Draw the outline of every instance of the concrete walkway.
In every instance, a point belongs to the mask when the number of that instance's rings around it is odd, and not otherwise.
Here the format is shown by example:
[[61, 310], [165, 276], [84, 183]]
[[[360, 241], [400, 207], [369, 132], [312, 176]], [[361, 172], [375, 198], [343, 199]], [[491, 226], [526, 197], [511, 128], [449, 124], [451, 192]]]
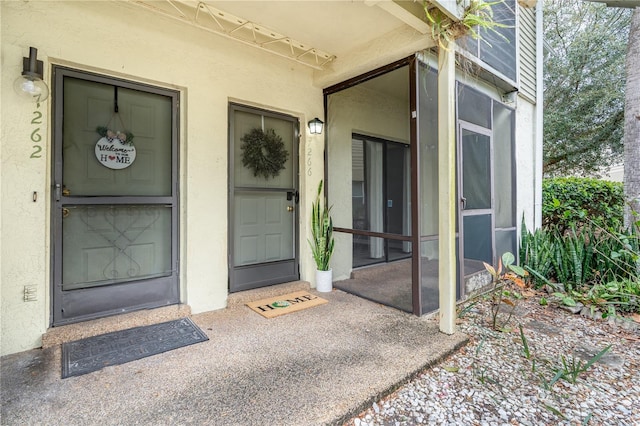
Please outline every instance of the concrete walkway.
[[450, 336], [440, 333], [436, 321], [416, 317], [339, 291], [317, 294], [330, 301], [326, 304], [272, 319], [266, 319], [240, 304], [226, 309], [192, 316], [193, 320], [209, 335], [209, 341], [77, 377], [61, 380], [61, 353], [59, 345], [43, 350], [34, 350], [3, 357], [1, 361], [1, 425], [128, 425], [139, 424], [167, 425], [172, 424], [225, 425], [303, 425], [340, 424], [357, 414], [378, 398], [392, 391], [423, 369], [437, 362], [465, 343], [468, 339], [460, 333]]

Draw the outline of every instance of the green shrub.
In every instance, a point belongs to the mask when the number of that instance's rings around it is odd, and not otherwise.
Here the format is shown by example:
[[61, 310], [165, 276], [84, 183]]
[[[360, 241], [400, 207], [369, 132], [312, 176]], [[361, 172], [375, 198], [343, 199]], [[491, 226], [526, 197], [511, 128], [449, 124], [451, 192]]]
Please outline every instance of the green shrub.
[[541, 228], [530, 234], [523, 222], [522, 229], [520, 255], [520, 264], [529, 274], [529, 280], [536, 289], [546, 285], [550, 286], [554, 296], [559, 297], [564, 304], [575, 304], [575, 300], [591, 305], [596, 305], [604, 312], [611, 314], [618, 312], [640, 312], [640, 273], [638, 268], [640, 260], [640, 235], [632, 231], [610, 231], [592, 224], [585, 224], [578, 233], [574, 227], [563, 234], [552, 228]]
[[562, 234], [571, 228], [580, 229], [587, 224], [594, 224], [608, 230], [619, 230], [623, 223], [624, 197], [622, 183], [605, 181], [588, 178], [568, 177], [570, 178], [549, 178], [543, 180], [543, 204], [542, 209], [543, 227], [556, 229]]

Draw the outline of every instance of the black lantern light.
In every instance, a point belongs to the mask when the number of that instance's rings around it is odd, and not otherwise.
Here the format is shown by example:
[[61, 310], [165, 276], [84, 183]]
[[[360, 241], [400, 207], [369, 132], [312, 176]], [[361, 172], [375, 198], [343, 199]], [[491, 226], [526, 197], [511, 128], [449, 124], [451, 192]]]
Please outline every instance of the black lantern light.
[[322, 121], [317, 117], [307, 123], [311, 134], [321, 134], [323, 129], [323, 121]]
[[33, 47], [30, 47], [29, 58], [23, 57], [23, 71], [19, 77], [14, 81], [14, 90], [22, 97], [30, 100], [34, 102], [41, 102], [48, 98], [49, 94], [49, 88], [43, 80], [43, 62], [38, 60], [37, 59], [37, 49]]

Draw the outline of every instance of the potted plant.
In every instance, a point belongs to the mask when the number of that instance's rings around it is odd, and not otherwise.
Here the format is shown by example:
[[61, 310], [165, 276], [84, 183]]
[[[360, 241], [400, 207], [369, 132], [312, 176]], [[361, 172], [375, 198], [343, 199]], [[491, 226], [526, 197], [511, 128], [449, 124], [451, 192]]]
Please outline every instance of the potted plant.
[[316, 198], [312, 205], [311, 228], [312, 234], [312, 238], [309, 242], [317, 268], [316, 275], [316, 289], [321, 292], [330, 292], [332, 289], [332, 271], [329, 266], [330, 261], [334, 248], [333, 227], [332, 219], [330, 215], [331, 207], [327, 207], [327, 201], [321, 199], [323, 185], [323, 181], [321, 180], [318, 187]]

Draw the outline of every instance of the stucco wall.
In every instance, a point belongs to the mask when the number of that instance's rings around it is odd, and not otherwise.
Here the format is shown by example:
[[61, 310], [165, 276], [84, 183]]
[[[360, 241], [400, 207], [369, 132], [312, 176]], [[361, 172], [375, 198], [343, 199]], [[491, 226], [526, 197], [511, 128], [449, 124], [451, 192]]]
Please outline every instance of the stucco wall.
[[[22, 56], [27, 56], [29, 46], [37, 47], [45, 66], [45, 81], [51, 82], [51, 65], [61, 65], [174, 89], [180, 91], [180, 255], [181, 301], [190, 305], [194, 313], [221, 308], [227, 304], [227, 187], [228, 103], [232, 101], [286, 113], [299, 118], [302, 132], [299, 151], [301, 201], [299, 206], [301, 278], [312, 281], [315, 268], [307, 244], [309, 226], [306, 219], [319, 181], [323, 176], [323, 136], [308, 135], [306, 122], [313, 117], [323, 117], [322, 87], [370, 69], [372, 54], [363, 50], [362, 55], [339, 59], [334, 66], [338, 71], [315, 72], [299, 64], [156, 15], [135, 6], [109, 1], [1, 1], [0, 5], [2, 72], [0, 78], [1, 101], [0, 150], [0, 354], [6, 354], [37, 347], [50, 322], [50, 259], [51, 157], [52, 147], [51, 98], [39, 107], [43, 120], [31, 122], [38, 114], [35, 105], [21, 101], [12, 89], [13, 80], [21, 73]], [[524, 211], [528, 222], [533, 221], [534, 107], [520, 98], [516, 117], [518, 193], [518, 216]], [[351, 131], [366, 129], [374, 135], [400, 141], [409, 141], [408, 127], [401, 124], [408, 114], [406, 103], [390, 109], [392, 115], [372, 120], [363, 106], [352, 112], [369, 123], [345, 129], [345, 148], [350, 148]], [[375, 64], [383, 65], [425, 46], [424, 39], [410, 30], [404, 38], [386, 38], [386, 43], [375, 52]], [[350, 271], [351, 239], [338, 236], [337, 246], [346, 248], [334, 257], [335, 279], [345, 278]], [[350, 151], [343, 156], [331, 153], [332, 168], [341, 167], [341, 177], [330, 177], [329, 184], [346, 185], [351, 193]], [[334, 207], [337, 225], [343, 224], [341, 213], [351, 213], [349, 196], [340, 198], [349, 203]], [[37, 300], [29, 302], [23, 300], [25, 285], [36, 288]], [[29, 158], [38, 150], [34, 146], [43, 147], [38, 158]], [[340, 187], [331, 189], [330, 194], [340, 193]], [[390, 127], [390, 122], [400, 124], [400, 128]], [[484, 89], [496, 96], [495, 88]], [[470, 84], [478, 86], [475, 78]]]
[[[306, 123], [310, 118], [323, 115], [322, 89], [312, 86], [312, 69], [147, 12], [134, 6], [112, 2], [77, 2], [20, 1], [1, 3], [2, 47], [1, 200], [1, 266], [1, 353], [6, 354], [39, 346], [41, 336], [50, 323], [50, 204], [52, 136], [51, 98], [39, 107], [44, 119], [37, 126], [42, 137], [40, 158], [29, 158], [34, 150], [30, 137], [35, 128], [32, 122], [35, 105], [20, 100], [12, 89], [13, 80], [21, 73], [22, 56], [28, 56], [28, 46], [37, 47], [45, 66], [45, 81], [50, 82], [51, 66], [57, 64], [175, 89], [181, 92], [180, 118], [181, 240], [181, 300], [197, 312], [225, 307], [227, 294], [227, 108], [230, 100], [283, 112], [299, 117], [303, 134], [300, 142], [301, 192], [300, 217], [306, 218], [314, 191], [323, 171], [322, 137], [307, 135]], [[301, 219], [300, 230], [302, 279], [311, 279], [312, 263], [306, 242], [308, 225]], [[37, 301], [23, 302], [23, 290], [26, 285], [37, 288]], [[32, 201], [33, 191], [38, 193], [37, 201]]]

